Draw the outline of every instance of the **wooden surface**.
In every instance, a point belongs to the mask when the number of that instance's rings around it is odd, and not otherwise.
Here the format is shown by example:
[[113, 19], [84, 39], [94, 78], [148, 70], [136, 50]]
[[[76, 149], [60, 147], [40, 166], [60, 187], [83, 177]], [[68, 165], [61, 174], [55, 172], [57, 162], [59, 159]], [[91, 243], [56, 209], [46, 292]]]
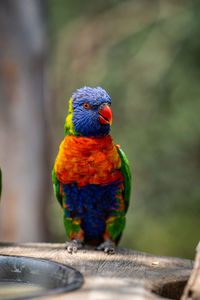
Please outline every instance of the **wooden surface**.
[[184, 291], [183, 298], [182, 296], [181, 300], [200, 300], [200, 241], [197, 247], [197, 251], [194, 266], [194, 268], [191, 275], [186, 287]]
[[190, 276], [193, 265], [192, 261], [176, 258], [152, 256], [152, 255], [127, 249], [118, 248], [115, 255], [109, 255], [92, 250], [81, 250], [74, 254], [68, 254], [64, 244], [44, 244], [39, 243], [27, 244], [6, 244], [0, 243], [0, 254], [26, 256], [49, 259], [55, 261], [74, 267], [84, 275], [84, 284], [79, 290], [69, 293], [45, 298], [58, 300], [67, 299], [80, 299], [84, 297], [84, 300], [91, 299], [89, 300], [132, 299], [160, 299], [160, 295], [169, 298], [180, 298], [182, 292], [187, 280]]

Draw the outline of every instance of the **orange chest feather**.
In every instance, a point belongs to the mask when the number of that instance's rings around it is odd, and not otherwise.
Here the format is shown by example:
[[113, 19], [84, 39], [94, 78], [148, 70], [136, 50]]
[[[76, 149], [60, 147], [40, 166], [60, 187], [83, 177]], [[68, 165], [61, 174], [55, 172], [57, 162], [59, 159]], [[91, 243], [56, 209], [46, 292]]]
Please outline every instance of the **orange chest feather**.
[[110, 135], [99, 139], [79, 137], [70, 136], [66, 136], [60, 146], [58, 155], [56, 159], [55, 166], [55, 170], [57, 178], [64, 184], [76, 182], [80, 186], [86, 185], [87, 183], [94, 184], [100, 184], [104, 185], [108, 184], [117, 180], [122, 180], [122, 176], [118, 169], [120, 168], [121, 164], [120, 158], [117, 151], [116, 147], [113, 142], [113, 141]]

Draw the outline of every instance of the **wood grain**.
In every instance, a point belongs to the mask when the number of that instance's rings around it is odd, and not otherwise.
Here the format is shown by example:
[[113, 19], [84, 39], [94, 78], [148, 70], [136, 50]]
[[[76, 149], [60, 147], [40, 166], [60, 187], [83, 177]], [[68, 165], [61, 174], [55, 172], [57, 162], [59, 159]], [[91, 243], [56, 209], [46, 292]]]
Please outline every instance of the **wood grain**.
[[192, 261], [184, 259], [168, 257], [156, 256], [128, 249], [118, 248], [115, 255], [109, 255], [90, 249], [81, 250], [74, 254], [68, 254], [65, 248], [65, 244], [36, 243], [14, 244], [8, 244], [0, 243], [0, 254], [25, 256], [48, 259], [54, 261], [60, 262], [73, 267], [80, 271], [84, 276], [84, 283], [81, 289], [67, 294], [50, 297], [48, 299], [75, 299], [81, 299], [83, 296], [85, 300], [90, 299], [104, 300], [113, 299], [161, 299], [159, 295], [179, 299], [187, 280], [190, 276], [193, 265]]
[[194, 268], [191, 274], [190, 278], [184, 291], [184, 293], [181, 299], [182, 300], [200, 300], [200, 241], [199, 243], [196, 250], [196, 256], [194, 266]]

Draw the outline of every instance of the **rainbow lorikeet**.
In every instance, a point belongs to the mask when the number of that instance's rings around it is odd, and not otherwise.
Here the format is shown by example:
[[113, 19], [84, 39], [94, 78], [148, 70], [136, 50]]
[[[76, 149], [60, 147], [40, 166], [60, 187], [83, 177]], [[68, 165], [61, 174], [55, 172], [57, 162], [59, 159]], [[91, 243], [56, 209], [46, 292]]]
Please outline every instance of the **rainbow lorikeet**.
[[65, 229], [70, 242], [66, 242], [68, 252], [75, 252], [84, 244], [89, 244], [96, 245], [98, 250], [102, 250], [110, 254], [115, 252], [115, 246], [118, 242], [125, 225], [125, 217], [129, 204], [131, 185], [131, 175], [128, 161], [124, 153], [119, 146], [115, 146], [111, 136], [109, 135], [110, 127], [112, 122], [111, 99], [105, 90], [99, 87], [96, 88], [84, 87], [79, 89], [74, 93], [69, 101], [69, 109], [65, 125], [65, 137], [60, 146], [59, 151], [53, 169], [52, 174], [54, 190], [56, 196], [63, 209], [63, 213]]

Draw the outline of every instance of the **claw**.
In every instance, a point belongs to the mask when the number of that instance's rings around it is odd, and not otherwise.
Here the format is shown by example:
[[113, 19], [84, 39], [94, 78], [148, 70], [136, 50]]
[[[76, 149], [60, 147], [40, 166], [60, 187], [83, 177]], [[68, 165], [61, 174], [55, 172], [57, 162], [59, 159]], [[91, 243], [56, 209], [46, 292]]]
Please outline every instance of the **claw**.
[[107, 239], [101, 244], [97, 247], [97, 250], [101, 251], [105, 251], [103, 252], [106, 253], [110, 255], [116, 254], [115, 253], [115, 243], [109, 238]]
[[70, 245], [66, 247], [68, 248], [67, 249], [68, 253], [72, 254], [73, 250], [73, 249]]
[[73, 247], [73, 252], [76, 253], [78, 249], [77, 247]]
[[111, 255], [115, 254], [115, 248], [111, 248], [113, 247], [109, 248], [108, 247], [104, 249], [104, 252]]
[[68, 242], [67, 240], [66, 245], [67, 252], [71, 254], [76, 253], [77, 253], [78, 249], [81, 249], [83, 245], [75, 239], [74, 239], [70, 242]]

